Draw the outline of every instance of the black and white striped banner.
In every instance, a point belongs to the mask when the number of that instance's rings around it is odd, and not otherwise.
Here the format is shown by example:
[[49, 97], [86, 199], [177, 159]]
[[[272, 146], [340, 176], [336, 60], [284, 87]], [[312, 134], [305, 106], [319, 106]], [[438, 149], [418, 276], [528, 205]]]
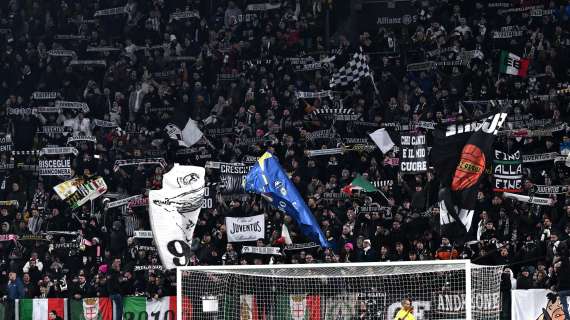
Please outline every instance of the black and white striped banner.
[[76, 157], [79, 153], [79, 152], [76, 148], [72, 147], [49, 147], [47, 148], [42, 148], [39, 154], [40, 156], [47, 155], [57, 155], [70, 154], [74, 154]]
[[37, 91], [32, 93], [32, 99], [37, 100], [52, 100], [56, 99], [59, 93], [57, 92], [43, 92]]
[[96, 143], [97, 141], [96, 137], [94, 136], [85, 136], [79, 135], [81, 136], [73, 136], [68, 138], [67, 143], [68, 144], [72, 142], [89, 142]]
[[343, 152], [343, 148], [332, 148], [328, 149], [324, 149], [310, 150], [306, 150], [305, 153], [308, 157], [312, 157], [328, 155], [333, 155], [342, 154]]
[[522, 156], [523, 160], [523, 163], [541, 162], [554, 160], [561, 155], [555, 152], [550, 152], [552, 153], [532, 154], [528, 155], [524, 155]]
[[294, 93], [298, 99], [308, 99], [319, 98], [328, 97], [333, 100], [333, 92], [330, 90], [325, 90], [327, 91], [311, 92], [298, 91]]
[[134, 231], [134, 237], [137, 238], [153, 239], [153, 235], [152, 231], [148, 230], [138, 230]]
[[170, 14], [170, 20], [178, 20], [195, 18], [198, 19], [200, 18], [200, 15], [198, 11], [185, 11], [181, 12], [175, 12]]
[[136, 195], [129, 197], [114, 201], [110, 202], [108, 202], [105, 206], [105, 208], [109, 209], [122, 206], [128, 205], [130, 201], [136, 200], [145, 197], [142, 195]]
[[532, 187], [532, 191], [537, 194], [562, 194], [566, 193], [570, 191], [570, 186], [564, 185], [556, 185], [552, 186], [542, 185], [535, 185]]
[[54, 39], [59, 40], [81, 40], [79, 41], [87, 40], [87, 37], [83, 35], [65, 34], [59, 34], [61, 35], [56, 35], [55, 34]]
[[232, 16], [230, 18], [230, 23], [231, 25], [235, 25], [244, 22], [253, 22], [253, 21], [258, 19], [258, 18], [257, 14], [242, 14], [238, 15]]
[[104, 46], [102, 47], [88, 47], [86, 50], [86, 52], [105, 53], [108, 52], [119, 52], [122, 50], [119, 48]]
[[107, 64], [105, 60], [72, 60], [69, 65], [72, 66], [77, 66], [81, 65], [90, 66], [99, 66], [106, 67]]
[[267, 3], [260, 3], [256, 4], [249, 4], [246, 9], [248, 11], [266, 11], [271, 10], [278, 9], [282, 6], [281, 5], [280, 3], [275, 4]]
[[230, 128], [211, 128], [204, 130], [204, 132], [207, 136], [214, 137], [232, 135], [234, 135], [234, 128], [228, 127]]
[[118, 7], [100, 10], [99, 10], [94, 13], [94, 17], [108, 16], [115, 15], [124, 14], [128, 14], [127, 9], [124, 5], [123, 7]]
[[530, 130], [525, 128], [509, 130], [504, 130], [497, 133], [500, 135], [505, 135], [511, 137], [537, 137], [552, 136], [555, 132], [560, 131], [566, 129], [566, 123], [562, 123], [553, 127], [542, 129]]
[[118, 127], [119, 126], [115, 123], [111, 121], [102, 120], [98, 119], [93, 119], [92, 122], [93, 125], [96, 126], [110, 128]]
[[392, 187], [394, 184], [394, 180], [377, 180], [375, 181], [371, 181], [372, 185], [373, 185], [377, 188], [381, 188], [386, 186], [388, 187]]
[[306, 138], [311, 141], [320, 140], [331, 140], [336, 138], [337, 137], [337, 133], [331, 130], [327, 129], [323, 130], [320, 130], [312, 132], [307, 133]]
[[35, 156], [40, 155], [40, 150], [15, 150], [11, 152], [13, 156]]
[[221, 82], [226, 81], [235, 81], [239, 79], [243, 74], [241, 73], [221, 73], [217, 75], [217, 80]]
[[507, 192], [504, 192], [503, 195], [506, 198], [508, 198], [516, 200], [522, 202], [530, 203], [538, 205], [551, 206], [553, 203], [553, 199], [549, 198], [530, 197], [530, 196], [519, 195]]
[[88, 104], [84, 102], [68, 101], [59, 101], [59, 100], [55, 102], [55, 106], [56, 108], [65, 109], [69, 109], [80, 110], [83, 112], [89, 112], [89, 108]]
[[295, 72], [304, 72], [309, 71], [320, 70], [328, 67], [328, 63], [316, 62], [314, 63], [302, 64], [298, 65], [294, 65], [294, 68], [293, 68]]
[[76, 56], [76, 52], [72, 50], [50, 50], [47, 52], [49, 56], [60, 57], [72, 57]]
[[271, 255], [281, 255], [280, 248], [278, 247], [261, 247], [247, 246], [243, 246], [241, 252], [243, 254], [250, 254]]
[[147, 158], [143, 159], [134, 159], [120, 160], [116, 160], [113, 169], [115, 172], [118, 171], [120, 167], [127, 166], [136, 166], [140, 165], [157, 164], [164, 168], [168, 165], [167, 164], [164, 158]]
[[325, 109], [317, 109], [313, 111], [313, 114], [319, 116], [330, 117], [336, 120], [341, 121], [354, 121], [360, 119], [361, 115], [355, 113], [353, 109], [339, 108], [329, 108]]
[[253, 137], [251, 138], [237, 138], [235, 142], [235, 145], [238, 146], [245, 146], [256, 145], [260, 143], [270, 142], [271, 140], [265, 137]]
[[0, 201], [0, 206], [4, 207], [7, 206], [11, 206], [18, 207], [19, 205], [19, 204], [18, 200], [2, 200], [4, 201]]

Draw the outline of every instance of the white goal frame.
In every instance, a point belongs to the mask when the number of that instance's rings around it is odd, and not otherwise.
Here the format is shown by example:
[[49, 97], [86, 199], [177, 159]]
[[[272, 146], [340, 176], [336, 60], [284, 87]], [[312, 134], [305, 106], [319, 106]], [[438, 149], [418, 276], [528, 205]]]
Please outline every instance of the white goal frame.
[[[240, 274], [240, 270], [244, 271], [249, 270], [296, 269], [342, 268], [361, 267], [394, 267], [403, 266], [407, 267], [436, 265], [440, 266], [445, 265], [453, 265], [457, 267], [457, 270], [465, 270], [465, 320], [473, 320], [472, 307], [472, 271], [476, 265], [472, 264], [468, 258], [464, 260], [440, 260], [418, 261], [381, 262], [367, 263], [325, 263], [303, 264], [288, 264], [266, 265], [231, 265], [205, 266], [177, 267], [177, 319], [182, 319], [182, 272], [187, 271], [211, 271], [215, 272]], [[335, 275], [331, 276], [321, 275], [311, 275], [312, 278], [322, 278], [341, 277]], [[362, 275], [343, 275], [342, 278], [362, 277]], [[485, 266], [488, 267], [501, 267], [499, 266]], [[266, 275], [269, 277], [275, 277], [271, 275]], [[256, 275], [261, 277], [264, 275]]]

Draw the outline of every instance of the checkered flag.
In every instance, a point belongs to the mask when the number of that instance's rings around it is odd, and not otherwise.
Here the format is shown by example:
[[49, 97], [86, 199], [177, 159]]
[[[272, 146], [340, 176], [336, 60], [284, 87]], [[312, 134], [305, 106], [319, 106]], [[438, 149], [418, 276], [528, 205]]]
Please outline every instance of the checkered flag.
[[362, 51], [362, 47], [358, 52], [354, 53], [351, 59], [339, 70], [332, 75], [329, 85], [332, 89], [336, 86], [346, 86], [352, 82], [358, 81], [362, 78], [371, 76], [369, 66], [365, 56]]

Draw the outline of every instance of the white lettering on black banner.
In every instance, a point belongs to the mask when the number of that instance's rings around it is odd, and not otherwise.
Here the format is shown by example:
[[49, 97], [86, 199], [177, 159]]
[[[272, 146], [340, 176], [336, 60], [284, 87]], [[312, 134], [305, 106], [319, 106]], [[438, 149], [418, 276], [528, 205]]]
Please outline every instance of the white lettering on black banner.
[[427, 158], [426, 139], [425, 135], [416, 135], [402, 134], [401, 137], [400, 164], [400, 171], [404, 173], [415, 173], [427, 171]]
[[522, 189], [522, 160], [520, 150], [510, 154], [499, 150], [494, 151], [493, 171], [494, 185], [493, 190], [496, 192], [520, 192]]

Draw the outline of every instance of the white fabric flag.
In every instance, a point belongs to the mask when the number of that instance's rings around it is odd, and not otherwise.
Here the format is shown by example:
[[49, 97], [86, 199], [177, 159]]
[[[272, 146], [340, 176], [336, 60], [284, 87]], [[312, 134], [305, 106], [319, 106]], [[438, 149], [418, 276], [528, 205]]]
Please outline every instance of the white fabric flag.
[[189, 265], [190, 249], [194, 231], [203, 202], [205, 178], [205, 168], [195, 166], [184, 166], [175, 164], [173, 168], [163, 176], [163, 188], [159, 190], [153, 190], [149, 192], [149, 214], [153, 235], [160, 258], [165, 268], [170, 269], [180, 266]]
[[382, 153], [386, 153], [390, 150], [395, 146], [394, 142], [391, 139], [388, 133], [385, 129], [386, 128], [381, 128], [369, 134], [369, 135], [374, 142], [379, 148], [382, 152]]
[[281, 236], [284, 238], [285, 242], [286, 245], [290, 245], [293, 244], [289, 233], [288, 228], [284, 223], [282, 226], [282, 229]]
[[190, 118], [189, 118], [187, 123], [182, 131], [182, 138], [184, 142], [185, 143], [186, 143], [188, 147], [190, 147], [195, 144], [202, 138], [203, 134], [199, 128], [198, 127], [196, 121]]
[[516, 320], [541, 319], [561, 319], [565, 317], [562, 311], [562, 305], [559, 297], [554, 301], [550, 301], [547, 296], [551, 291], [544, 289], [531, 289], [527, 290], [511, 290], [512, 303], [511, 304], [511, 319]]

